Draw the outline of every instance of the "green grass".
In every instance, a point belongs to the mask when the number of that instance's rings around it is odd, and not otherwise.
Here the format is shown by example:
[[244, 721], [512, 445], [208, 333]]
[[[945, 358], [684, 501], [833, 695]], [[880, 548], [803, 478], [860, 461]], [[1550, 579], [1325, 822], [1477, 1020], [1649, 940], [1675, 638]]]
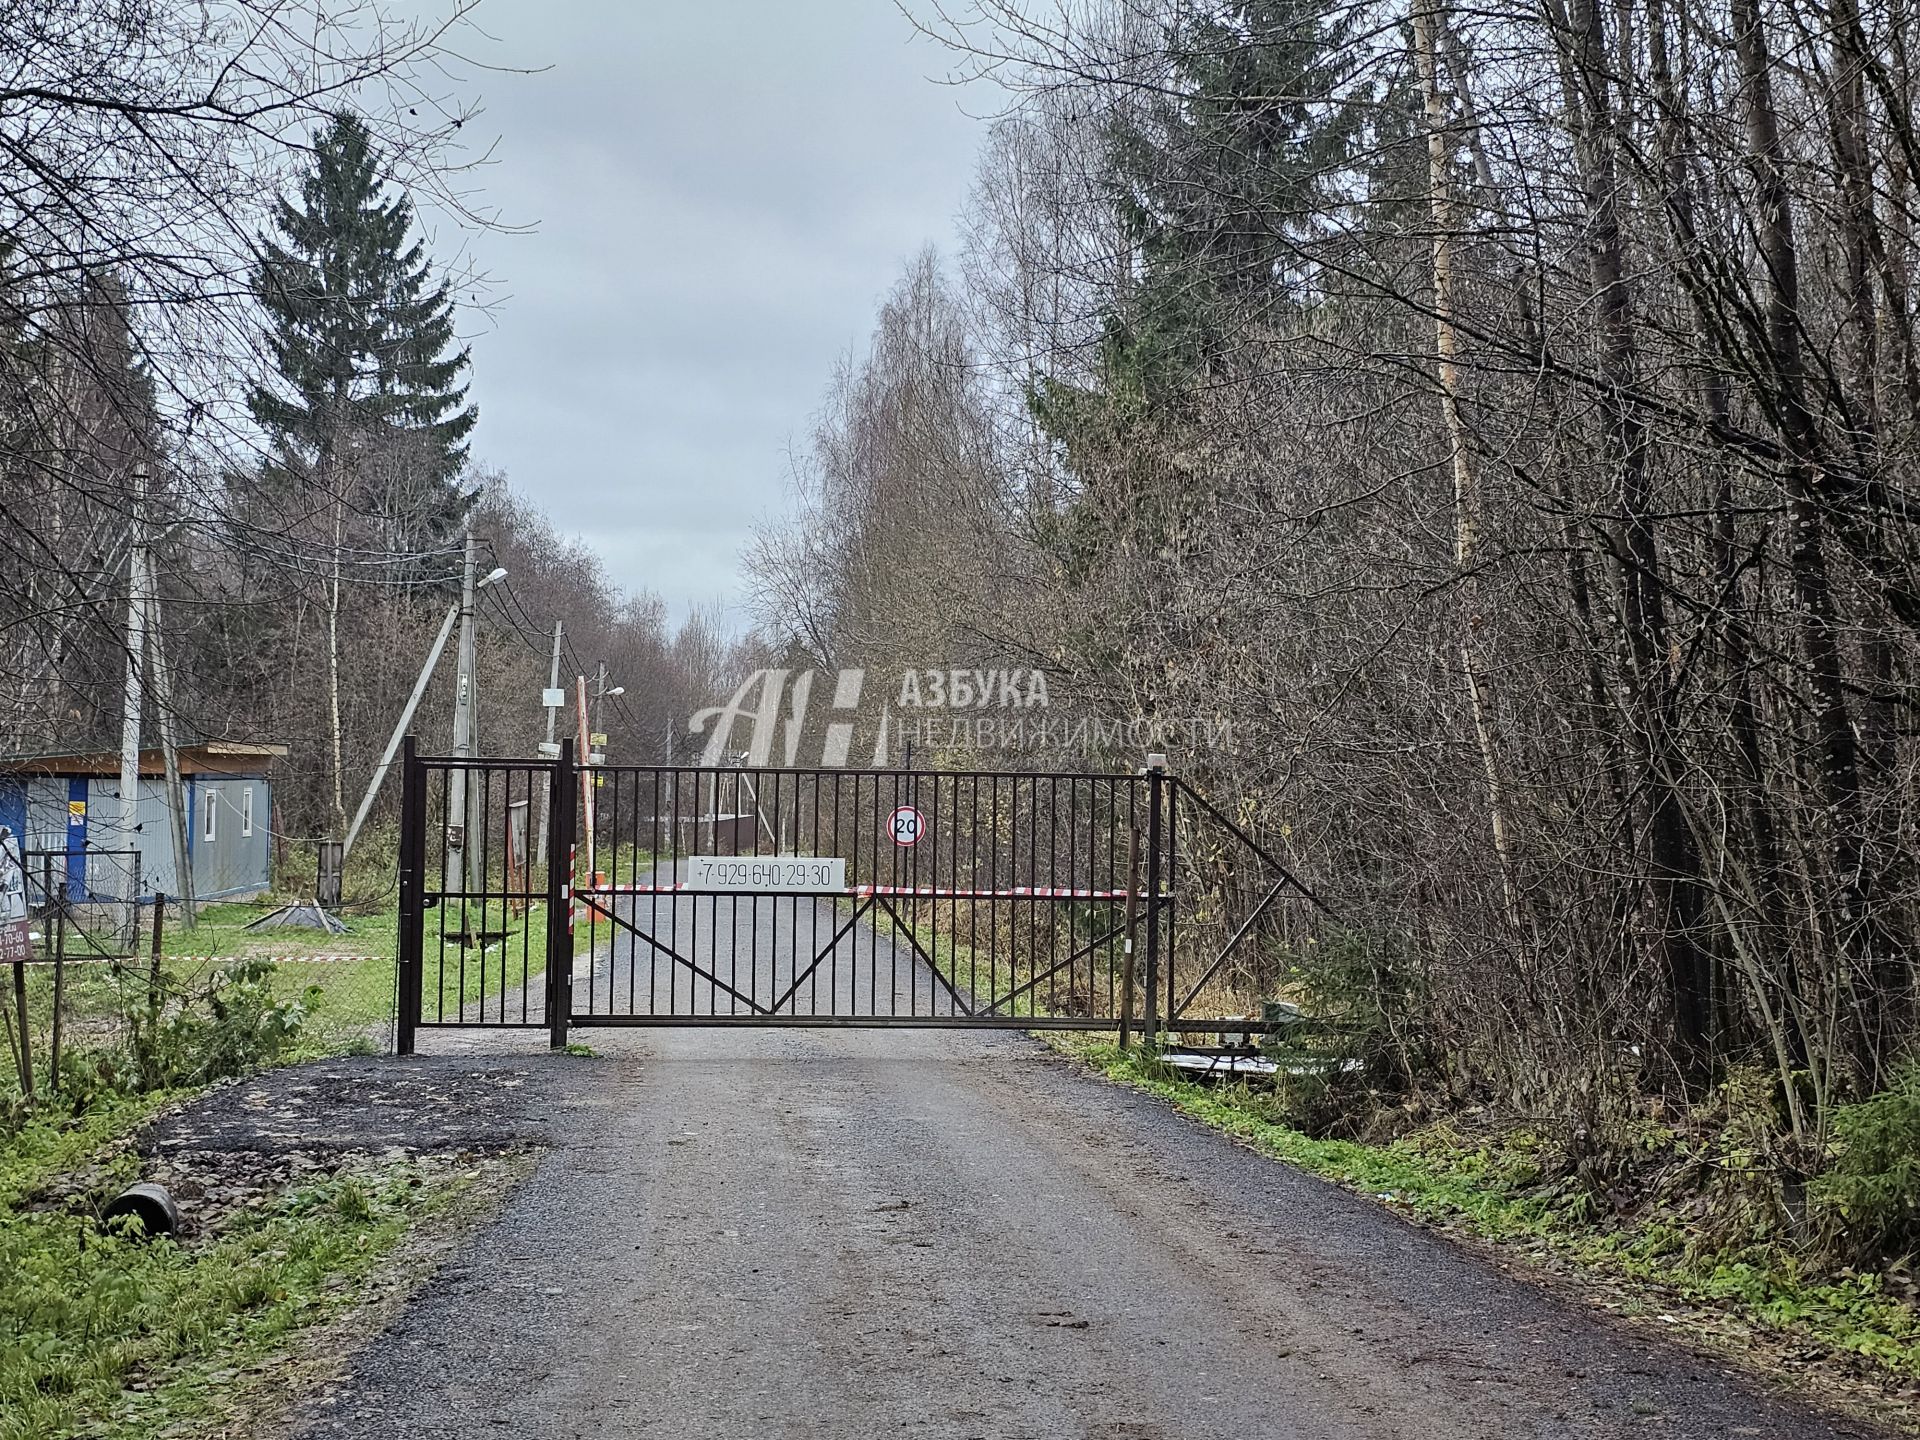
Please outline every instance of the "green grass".
[[[246, 927], [284, 903], [276, 900], [208, 904], [200, 909], [198, 923], [190, 929], [170, 922], [162, 936], [167, 972], [176, 982], [190, 984], [205, 977], [213, 962], [267, 955], [280, 961], [273, 980], [278, 997], [297, 1000], [313, 987], [321, 993], [313, 1012], [315, 1029], [342, 1035], [365, 1031], [391, 1020], [397, 938], [397, 909], [392, 903], [366, 913], [347, 913], [340, 916], [348, 928], [341, 934], [301, 929], [250, 930]], [[352, 956], [353, 960], [304, 960], [310, 956]]]
[[[291, 1331], [326, 1318], [352, 1303], [356, 1286], [418, 1217], [442, 1205], [459, 1185], [396, 1166], [371, 1175], [339, 1174], [237, 1215], [222, 1234], [200, 1246], [103, 1234], [87, 1214], [62, 1211], [0, 1213], [0, 1440], [38, 1440], [81, 1432], [112, 1437], [153, 1436], [183, 1422], [231, 1409], [247, 1368], [272, 1353]], [[3, 1164], [10, 1175], [23, 1171], [10, 1146]]]
[[[292, 999], [314, 986], [322, 993], [314, 1015], [322, 1030], [363, 1030], [391, 1019], [398, 930], [397, 908], [391, 904], [370, 913], [342, 915], [348, 927], [346, 934], [284, 929], [249, 931], [244, 927], [275, 906], [251, 902], [205, 906], [198, 927], [168, 933], [164, 949], [169, 956], [234, 958], [258, 954], [277, 958], [276, 991]], [[458, 901], [445, 901], [427, 911], [424, 938], [423, 1015], [454, 1017], [468, 1007], [526, 984], [536, 988], [546, 969], [546, 906], [536, 901], [523, 913], [511, 913], [499, 902], [468, 904], [465, 925], [488, 935], [504, 930], [506, 937], [463, 946], [456, 937], [463, 926]], [[651, 861], [646, 853], [624, 848], [620, 855], [622, 879]], [[302, 956], [366, 956], [359, 961], [301, 960]]]
[[1731, 1313], [1743, 1321], [1858, 1358], [1899, 1384], [1920, 1378], [1920, 1314], [1873, 1273], [1816, 1273], [1783, 1247], [1712, 1248], [1669, 1218], [1624, 1219], [1602, 1227], [1578, 1201], [1542, 1192], [1523, 1156], [1492, 1155], [1485, 1147], [1449, 1147], [1432, 1136], [1380, 1146], [1309, 1137], [1283, 1123], [1274, 1096], [1242, 1087], [1211, 1088], [1179, 1077], [1138, 1048], [1123, 1052], [1109, 1039], [1050, 1035], [1049, 1043], [1116, 1080], [1156, 1096], [1195, 1119], [1238, 1140], [1258, 1152], [1341, 1184], [1410, 1215], [1542, 1258], [1550, 1255], [1597, 1274], [1632, 1282], [1636, 1289]]
[[[423, 1019], [457, 1018], [467, 1006], [519, 989], [523, 985], [536, 992], [547, 967], [546, 925], [548, 912], [544, 904], [535, 904], [522, 915], [503, 915], [500, 905], [489, 906], [484, 920], [477, 905], [469, 913], [468, 926], [487, 933], [504, 930], [506, 938], [463, 947], [454, 936], [461, 930], [457, 911], [445, 902], [446, 914], [429, 910], [423, 949]], [[509, 1021], [518, 1018], [519, 1006], [511, 1003], [506, 1010]]]
[[0, 1145], [0, 1223], [57, 1176], [71, 1173], [181, 1097], [180, 1092], [155, 1092], [136, 1096], [116, 1095], [103, 1097], [79, 1117], [32, 1116]]
[[[369, 1042], [378, 1043], [393, 1015], [398, 929], [397, 906], [344, 913], [345, 933], [298, 929], [251, 930], [246, 927], [284, 903], [278, 898], [205, 904], [191, 929], [170, 912], [162, 934], [162, 973], [170, 994], [190, 993], [208, 983], [225, 963], [257, 956], [275, 959], [273, 990], [278, 999], [310, 1004], [300, 1055], [313, 1055]], [[490, 1001], [525, 984], [536, 990], [547, 968], [545, 906], [537, 901], [523, 914], [509, 914], [497, 900], [486, 907], [470, 906], [470, 925], [488, 932], [507, 930], [507, 938], [464, 947], [453, 937], [461, 928], [455, 902], [428, 910], [424, 938], [423, 1016], [452, 1018], [484, 1000]], [[65, 1015], [70, 1044], [120, 1040], [127, 1007], [144, 1003], [149, 960], [145, 953], [131, 960], [75, 962], [67, 966]], [[44, 1068], [52, 1008], [51, 967], [31, 967], [29, 1006], [39, 1065]], [[622, 881], [651, 865], [651, 854], [624, 845], [618, 855]], [[0, 1066], [0, 1092], [14, 1087], [11, 1064]], [[151, 943], [151, 929], [142, 936], [143, 952]], [[518, 1005], [508, 1004], [508, 1018], [517, 1018]]]

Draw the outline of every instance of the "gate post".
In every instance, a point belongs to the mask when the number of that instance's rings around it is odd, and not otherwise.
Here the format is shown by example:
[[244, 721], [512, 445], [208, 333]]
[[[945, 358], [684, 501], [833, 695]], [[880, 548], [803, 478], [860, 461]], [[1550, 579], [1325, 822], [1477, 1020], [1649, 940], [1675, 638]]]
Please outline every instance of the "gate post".
[[1165, 756], [1153, 753], [1148, 758], [1146, 773], [1148, 784], [1148, 810], [1146, 847], [1147, 895], [1145, 919], [1145, 978], [1146, 1002], [1143, 1029], [1144, 1044], [1151, 1051], [1159, 1043], [1159, 987], [1162, 836], [1162, 809], [1165, 790]]
[[552, 1050], [566, 1048], [572, 1000], [573, 923], [573, 860], [579, 791], [576, 785], [575, 740], [563, 739], [550, 779], [551, 826], [549, 830], [546, 881], [547, 925], [546, 935], [547, 975], [546, 1000]]
[[415, 1047], [415, 1029], [419, 1016], [423, 959], [426, 798], [425, 771], [418, 758], [415, 736], [409, 734], [404, 738], [402, 762], [401, 819], [398, 873], [398, 934], [397, 938], [395, 1054], [413, 1055]]

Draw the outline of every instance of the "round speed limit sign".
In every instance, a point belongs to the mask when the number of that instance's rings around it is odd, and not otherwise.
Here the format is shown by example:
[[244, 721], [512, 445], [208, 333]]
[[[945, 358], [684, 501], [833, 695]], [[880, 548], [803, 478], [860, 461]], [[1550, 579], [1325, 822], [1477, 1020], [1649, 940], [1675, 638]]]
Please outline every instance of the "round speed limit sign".
[[909, 805], [902, 805], [891, 812], [888, 822], [888, 829], [894, 843], [901, 847], [910, 847], [916, 844], [926, 832], [925, 819], [918, 809]]

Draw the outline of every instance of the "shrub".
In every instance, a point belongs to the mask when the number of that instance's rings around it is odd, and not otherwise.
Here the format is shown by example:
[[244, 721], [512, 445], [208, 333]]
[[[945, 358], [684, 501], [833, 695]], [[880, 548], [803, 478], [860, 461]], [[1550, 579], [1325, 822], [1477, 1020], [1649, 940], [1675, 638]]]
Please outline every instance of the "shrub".
[[253, 1070], [279, 1059], [294, 1046], [311, 1009], [320, 997], [319, 987], [310, 987], [300, 1001], [284, 1002], [272, 993], [273, 962], [252, 958], [220, 970], [206, 991], [185, 1001], [170, 1014], [143, 1022], [135, 1038], [135, 1053], [141, 1088], [156, 1089], [198, 1085]]
[[1890, 1260], [1913, 1254], [1920, 1246], [1920, 1064], [1905, 1070], [1891, 1089], [1834, 1110], [1831, 1125], [1839, 1149], [1832, 1170], [1815, 1182], [1814, 1193], [1825, 1214], [1836, 1247], [1860, 1260]]

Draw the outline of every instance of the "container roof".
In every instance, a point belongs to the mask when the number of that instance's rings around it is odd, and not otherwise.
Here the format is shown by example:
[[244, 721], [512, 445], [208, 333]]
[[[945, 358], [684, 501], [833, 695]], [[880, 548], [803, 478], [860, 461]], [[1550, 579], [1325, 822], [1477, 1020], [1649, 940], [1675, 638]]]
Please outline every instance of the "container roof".
[[[236, 776], [263, 776], [275, 761], [289, 754], [285, 744], [261, 744], [227, 741], [210, 741], [178, 746], [178, 756], [181, 773]], [[0, 774], [23, 774], [117, 779], [122, 765], [118, 751], [79, 751], [0, 757]], [[158, 746], [142, 748], [139, 754], [139, 773], [145, 777], [165, 774], [163, 753]]]

